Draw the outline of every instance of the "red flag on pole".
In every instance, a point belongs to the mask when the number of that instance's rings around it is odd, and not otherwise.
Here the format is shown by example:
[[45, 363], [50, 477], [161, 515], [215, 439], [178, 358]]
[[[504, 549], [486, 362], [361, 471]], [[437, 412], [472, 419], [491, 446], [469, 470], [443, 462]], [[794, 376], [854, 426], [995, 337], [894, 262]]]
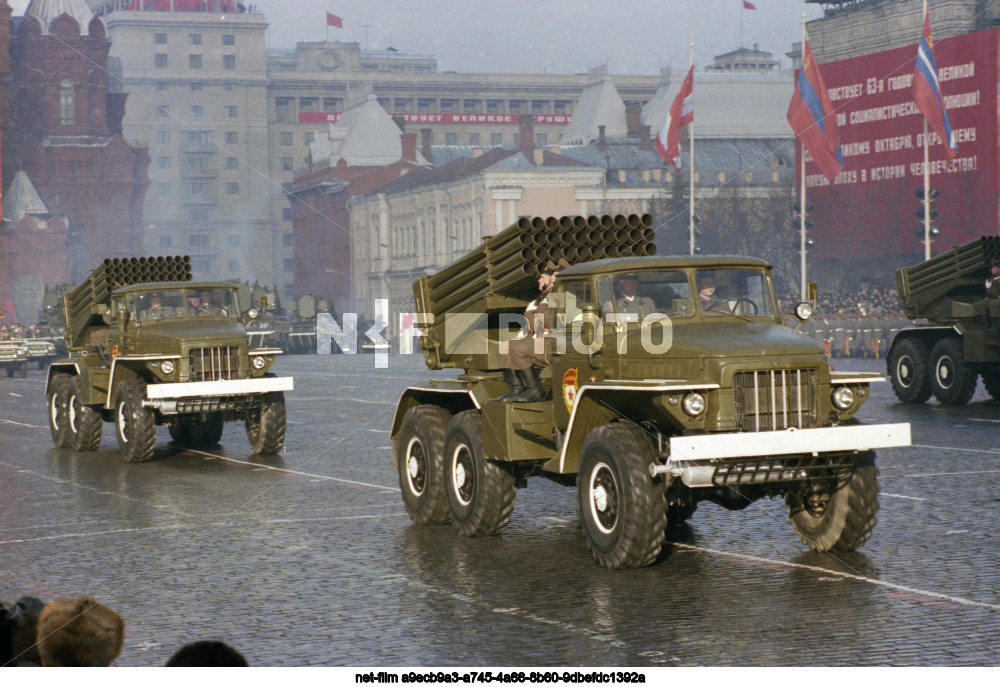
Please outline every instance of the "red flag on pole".
[[667, 161], [671, 163], [676, 171], [680, 172], [680, 128], [693, 121], [693, 63], [686, 77], [674, 100], [666, 118], [654, 141], [654, 146], [657, 152]]
[[326, 22], [327, 26], [332, 26], [338, 28], [343, 28], [343, 23], [340, 17], [329, 12], [326, 12]]
[[931, 26], [926, 11], [924, 15], [923, 31], [918, 47], [915, 72], [912, 84], [914, 102], [924, 115], [929, 125], [945, 144], [945, 152], [948, 160], [954, 159], [958, 153], [957, 139], [952, 127], [941, 95], [935, 58], [933, 50], [934, 43], [931, 34]]
[[756, 10], [756, 6], [750, 2], [746, 1], [748, 0], [743, 0], [742, 3], [743, 5], [743, 9], [752, 10]]
[[839, 131], [833, 106], [808, 42], [803, 43], [802, 67], [796, 75], [794, 93], [787, 112], [787, 118], [795, 135], [827, 178], [832, 182], [842, 169], [843, 161], [839, 140]]

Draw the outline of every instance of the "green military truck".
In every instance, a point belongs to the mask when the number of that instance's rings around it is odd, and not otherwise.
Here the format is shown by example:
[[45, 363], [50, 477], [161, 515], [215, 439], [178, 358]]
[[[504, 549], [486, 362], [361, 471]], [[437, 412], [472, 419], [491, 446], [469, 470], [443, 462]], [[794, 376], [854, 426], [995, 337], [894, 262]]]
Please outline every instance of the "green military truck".
[[900, 330], [894, 337], [887, 355], [887, 366], [894, 393], [901, 402], [911, 404], [923, 403], [933, 395], [942, 405], [964, 405], [973, 397], [980, 374], [987, 391], [993, 399], [1000, 399], [1000, 322], [989, 322], [985, 314], [985, 283], [990, 274], [990, 263], [1000, 259], [1000, 237], [981, 237], [914, 266], [902, 268], [895, 273], [898, 294], [908, 318], [919, 321]]
[[30, 339], [22, 339], [14, 340], [23, 345], [27, 351], [27, 355], [29, 364], [35, 364], [39, 370], [43, 370], [58, 357], [57, 347], [54, 341], [44, 338], [34, 338]]
[[100, 445], [103, 421], [114, 423], [120, 451], [132, 462], [145, 462], [153, 456], [156, 425], [167, 425], [174, 442], [194, 446], [210, 446], [219, 442], [226, 421], [244, 421], [252, 450], [260, 454], [278, 453], [284, 445], [286, 422], [284, 392], [293, 389], [293, 378], [275, 376], [268, 371], [281, 349], [249, 347], [246, 326], [239, 305], [237, 286], [227, 282], [191, 282], [190, 258], [178, 256], [105, 260], [82, 284], [64, 296], [68, 357], [49, 366], [46, 387], [50, 429], [55, 446], [94, 451]]
[[[516, 488], [526, 486], [528, 477], [541, 476], [577, 489], [583, 529], [595, 560], [605, 567], [624, 568], [650, 565], [660, 554], [667, 524], [686, 521], [703, 500], [737, 511], [763, 497], [785, 497], [796, 532], [812, 550], [851, 551], [868, 539], [876, 518], [878, 488], [874, 449], [910, 444], [909, 424], [863, 425], [854, 418], [879, 374], [832, 372], [820, 345], [782, 323], [769, 265], [758, 259], [738, 257], [655, 257], [650, 216], [525, 219], [484, 242], [482, 247], [436, 274], [420, 278], [414, 286], [422, 352], [430, 369], [459, 368], [459, 376], [406, 389], [398, 403], [392, 428], [395, 464], [406, 510], [417, 524], [453, 522], [463, 536], [494, 535], [505, 529], [511, 516]], [[501, 341], [512, 336], [508, 323], [522, 312], [535, 291], [537, 261], [562, 257], [575, 264], [560, 274], [552, 301], [561, 310], [551, 366], [542, 372], [552, 400], [524, 404], [497, 400], [506, 388], [501, 376]], [[641, 320], [622, 314], [615, 279], [627, 273], [638, 282], [637, 294], [654, 303]], [[698, 284], [704, 277], [714, 277], [715, 293], [710, 302], [700, 302]], [[796, 309], [802, 320], [809, 315], [807, 303]]]
[[17, 376], [23, 378], [27, 376], [28, 362], [28, 349], [21, 340], [4, 340], [0, 342], [0, 369], [5, 370], [6, 376], [11, 377]]

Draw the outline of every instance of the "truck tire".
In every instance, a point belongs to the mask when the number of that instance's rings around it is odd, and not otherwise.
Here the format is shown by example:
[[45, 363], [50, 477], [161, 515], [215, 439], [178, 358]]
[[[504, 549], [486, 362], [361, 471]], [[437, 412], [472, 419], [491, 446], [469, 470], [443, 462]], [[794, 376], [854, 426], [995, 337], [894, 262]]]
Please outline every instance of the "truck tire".
[[960, 339], [953, 337], [938, 340], [931, 351], [931, 360], [933, 364], [933, 372], [931, 376], [931, 385], [935, 398], [943, 405], [964, 405], [973, 397], [977, 383], [978, 373], [970, 369], [964, 362], [963, 344]]
[[993, 370], [981, 373], [982, 380], [986, 390], [993, 400], [1000, 400], [1000, 372]]
[[444, 468], [446, 497], [452, 520], [461, 535], [468, 536], [492, 536], [501, 533], [510, 522], [515, 494], [515, 483], [513, 475], [501, 466], [485, 459], [482, 443], [482, 420], [478, 410], [468, 410], [454, 416], [444, 440]]
[[610, 568], [632, 568], [648, 566], [654, 562], [661, 552], [667, 525], [667, 506], [664, 484], [650, 476], [649, 467], [656, 460], [652, 446], [640, 428], [623, 423], [611, 423], [592, 430], [585, 439], [581, 452], [581, 462], [578, 477], [579, 501], [584, 533], [590, 550], [597, 564]]
[[786, 503], [796, 532], [804, 544], [816, 551], [846, 552], [855, 550], [867, 541], [876, 522], [876, 516], [879, 506], [878, 470], [874, 463], [875, 455], [873, 451], [867, 451], [859, 454], [853, 473], [832, 492], [826, 502], [810, 506], [806, 497], [800, 492], [786, 495]]
[[248, 416], [245, 423], [248, 440], [254, 453], [264, 455], [279, 454], [283, 448], [286, 432], [286, 410], [283, 392], [272, 392], [264, 395], [264, 399], [262, 405]]
[[28, 361], [22, 361], [19, 366], [17, 370], [17, 376], [20, 378], [26, 378], [28, 369]]
[[411, 409], [405, 414], [394, 447], [396, 455], [396, 464], [404, 505], [412, 521], [418, 525], [447, 524], [451, 519], [445, 494], [444, 465], [444, 441], [452, 416], [446, 409], [432, 405], [421, 405]]
[[155, 445], [155, 425], [153, 411], [141, 405], [145, 395], [146, 384], [141, 379], [128, 379], [120, 383], [115, 396], [114, 415], [117, 439], [122, 454], [131, 462], [146, 462], [152, 458]]
[[173, 442], [182, 445], [189, 445], [193, 443], [193, 423], [182, 417], [176, 417], [168, 423], [168, 430]]
[[47, 395], [47, 402], [50, 431], [54, 445], [59, 448], [72, 448], [72, 435], [69, 428], [68, 411], [68, 404], [70, 380], [70, 375], [63, 373], [55, 373], [52, 378]]
[[929, 353], [926, 344], [916, 339], [911, 338], [901, 340], [893, 349], [887, 362], [889, 375], [894, 393], [899, 401], [909, 404], [923, 403], [929, 399], [932, 393], [930, 375]]
[[103, 428], [103, 419], [100, 412], [82, 400], [88, 396], [88, 390], [81, 376], [73, 376], [70, 382], [67, 409], [73, 448], [78, 451], [95, 451], [99, 446], [101, 441]]

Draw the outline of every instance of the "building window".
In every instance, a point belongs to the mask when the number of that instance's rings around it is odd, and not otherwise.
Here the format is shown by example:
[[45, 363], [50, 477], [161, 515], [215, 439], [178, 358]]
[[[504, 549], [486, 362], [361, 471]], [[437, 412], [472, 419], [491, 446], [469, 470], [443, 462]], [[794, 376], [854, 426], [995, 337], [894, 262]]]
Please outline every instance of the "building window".
[[211, 259], [207, 258], [192, 258], [192, 270], [196, 273], [207, 274], [211, 274], [213, 270], [211, 268]]
[[156, 82], [156, 90], [164, 91], [168, 90], [169, 86], [167, 82], [161, 82]]
[[238, 118], [238, 110], [237, 106], [230, 105], [224, 107], [225, 116], [228, 118]]
[[314, 97], [299, 97], [299, 112], [313, 112], [318, 111], [319, 103], [319, 99]]
[[193, 118], [199, 118], [204, 116], [204, 106], [200, 105], [190, 105], [190, 116]]
[[547, 134], [543, 133], [539, 133], [535, 135], [536, 142], [536, 146], [542, 147], [547, 145]]
[[294, 263], [293, 259], [287, 258], [283, 260], [283, 271], [290, 272], [294, 270]]
[[523, 100], [510, 100], [508, 104], [508, 112], [516, 114], [524, 112], [524, 108], [527, 102]]
[[167, 44], [167, 33], [154, 33], [154, 44]]
[[[282, 219], [285, 221], [292, 221], [292, 211], [291, 207], [282, 207]], [[285, 236], [291, 236], [289, 233]], [[290, 245], [289, 243], [285, 245]]]
[[315, 138], [315, 132], [305, 132], [303, 137], [305, 145], [309, 145], [314, 142]]
[[412, 104], [412, 100], [405, 98], [395, 98], [394, 101], [394, 113], [407, 113], [411, 111]]
[[481, 100], [467, 99], [463, 101], [463, 113], [474, 113], [479, 112], [479, 108], [481, 107]]
[[289, 146], [293, 145], [293, 134], [290, 132], [280, 132], [279, 137], [281, 146]]
[[281, 123], [287, 123], [292, 121], [292, 115], [291, 106], [294, 99], [287, 97], [280, 97], [275, 99], [275, 108], [276, 122]]
[[434, 106], [434, 100], [427, 98], [419, 98], [417, 101], [417, 111], [420, 113], [431, 113]]
[[240, 269], [240, 264], [238, 260], [228, 260], [227, 264], [229, 272], [234, 273], [238, 273]]
[[222, 34], [222, 45], [235, 45], [235, 34]]
[[188, 210], [188, 219], [191, 221], [208, 221], [209, 217], [208, 209], [204, 208], [193, 208]]
[[202, 55], [198, 54], [190, 54], [189, 57], [189, 68], [194, 69], [202, 69]]
[[227, 182], [226, 185], [226, 195], [239, 195], [239, 183], [235, 182]]
[[486, 100], [486, 112], [489, 114], [496, 114], [500, 112], [501, 104], [502, 101], [498, 100]]
[[547, 114], [548, 110], [549, 102], [542, 100], [532, 100], [532, 113], [537, 114]]
[[[284, 233], [282, 238], [283, 246], [287, 247], [291, 247], [293, 244], [293, 233]], [[290, 212], [290, 208], [286, 208], [289, 210]]]
[[202, 247], [210, 245], [209, 236], [206, 234], [193, 234], [188, 237], [189, 241], [189, 245], [193, 247]]
[[377, 101], [380, 107], [381, 107], [388, 112], [391, 109], [390, 104], [390, 98], [377, 98]]
[[291, 171], [293, 168], [293, 159], [290, 157], [281, 157], [281, 167], [282, 171]]
[[226, 169], [234, 170], [238, 168], [239, 163], [238, 158], [234, 157], [226, 157]]
[[226, 144], [238, 144], [238, 132], [234, 131], [226, 131], [224, 140]]
[[209, 185], [204, 182], [192, 182], [189, 184], [189, 188], [191, 195], [197, 196], [201, 196], [208, 195], [209, 191]]
[[172, 183], [157, 183], [157, 194], [163, 196], [172, 195]]
[[68, 79], [61, 79], [59, 85], [60, 123], [62, 126], [71, 126], [75, 123], [74, 100], [74, 88], [72, 82]]
[[184, 130], [184, 136], [185, 142], [191, 144], [199, 144], [203, 142], [203, 137], [202, 132], [189, 130]]
[[480, 133], [470, 133], [469, 136], [469, 145], [476, 146], [480, 145]]
[[323, 99], [323, 111], [328, 112], [335, 112], [340, 110], [341, 104], [341, 98], [325, 97]]
[[154, 55], [154, 68], [166, 68], [168, 65], [167, 54], [158, 53]]
[[227, 245], [231, 247], [238, 247], [240, 244], [240, 236], [237, 234], [231, 234], [227, 236]]
[[203, 90], [203, 86], [202, 82], [191, 82], [190, 85], [190, 90], [193, 91], [199, 91]]
[[494, 146], [498, 146], [502, 145], [502, 138], [503, 138], [501, 133], [492, 133], [490, 139], [490, 143]]
[[202, 38], [201, 34], [189, 34], [188, 41], [190, 45], [202, 45]]
[[446, 99], [442, 98], [440, 101], [441, 112], [446, 113], [450, 113], [454, 112], [457, 104], [457, 99]]
[[572, 112], [573, 101], [567, 100], [556, 100], [554, 103], [554, 113], [559, 114], [571, 114]]
[[445, 145], [457, 145], [457, 133], [445, 133]]
[[170, 131], [156, 131], [156, 140], [158, 144], [169, 144], [170, 140]]
[[172, 240], [172, 235], [160, 235], [158, 238], [158, 245], [161, 247], [171, 247], [173, 243]]
[[189, 155], [184, 157], [184, 165], [186, 169], [205, 169], [209, 168], [211, 160], [211, 156], [207, 155], [197, 155]]
[[170, 168], [170, 157], [157, 157], [157, 168], [166, 170]]
[[236, 55], [223, 55], [223, 61], [222, 59], [223, 69], [230, 70], [236, 70]]

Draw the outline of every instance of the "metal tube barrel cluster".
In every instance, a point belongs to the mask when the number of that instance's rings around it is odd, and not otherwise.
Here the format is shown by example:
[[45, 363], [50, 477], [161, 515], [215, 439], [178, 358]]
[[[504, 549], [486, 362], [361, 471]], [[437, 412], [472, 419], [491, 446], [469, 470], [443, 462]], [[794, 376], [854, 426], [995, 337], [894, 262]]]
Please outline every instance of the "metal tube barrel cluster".
[[938, 299], [953, 294], [985, 293], [984, 282], [994, 261], [1000, 262], [1000, 236], [984, 236], [952, 249], [914, 266], [902, 268], [896, 272], [897, 290], [909, 318], [923, 316], [924, 309]]
[[487, 298], [492, 296], [525, 300], [530, 299], [537, 288], [536, 279], [547, 263], [564, 259], [571, 264], [600, 259], [655, 255], [654, 233], [651, 214], [588, 216], [575, 216], [522, 218], [494, 236], [486, 238], [481, 246], [437, 273], [419, 280], [414, 286], [419, 305], [424, 295], [431, 312], [436, 316], [449, 312], [490, 310]]

